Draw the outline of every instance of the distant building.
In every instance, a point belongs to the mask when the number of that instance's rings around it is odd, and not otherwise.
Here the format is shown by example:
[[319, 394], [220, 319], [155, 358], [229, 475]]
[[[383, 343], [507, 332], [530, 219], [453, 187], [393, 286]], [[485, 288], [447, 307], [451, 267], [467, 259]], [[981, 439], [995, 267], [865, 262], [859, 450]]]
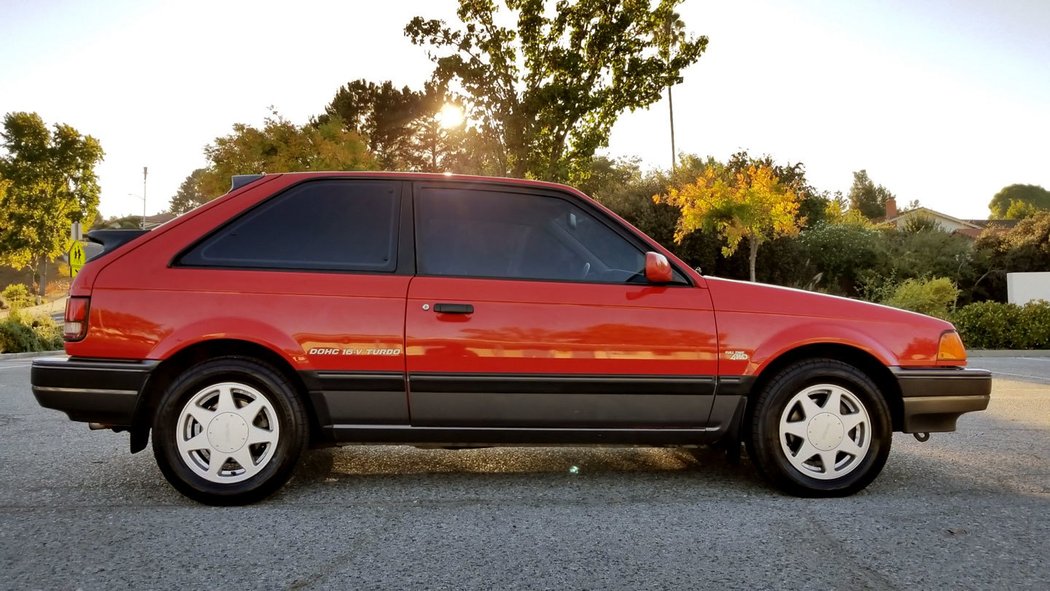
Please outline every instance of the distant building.
[[941, 230], [950, 233], [955, 233], [975, 239], [987, 228], [991, 226], [1001, 229], [1008, 229], [1016, 225], [1017, 220], [999, 220], [961, 219], [924, 207], [919, 207], [901, 212], [897, 210], [895, 198], [888, 198], [886, 204], [886, 214], [883, 223], [892, 224], [899, 229], [903, 229], [909, 221], [918, 218], [930, 220]]
[[168, 212], [162, 212], [145, 218], [145, 228], [148, 229], [158, 226], [171, 220], [178, 216], [175, 214]]

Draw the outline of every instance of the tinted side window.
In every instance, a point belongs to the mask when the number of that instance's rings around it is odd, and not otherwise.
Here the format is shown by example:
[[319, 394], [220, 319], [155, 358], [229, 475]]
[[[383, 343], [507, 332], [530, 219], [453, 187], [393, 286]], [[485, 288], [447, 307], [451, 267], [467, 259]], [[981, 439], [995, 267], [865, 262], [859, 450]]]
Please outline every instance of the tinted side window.
[[422, 190], [417, 201], [417, 252], [420, 273], [433, 275], [603, 282], [619, 283], [644, 279], [644, 254], [627, 240], [589, 213], [567, 200], [551, 197], [480, 190], [428, 188]]
[[179, 263], [190, 266], [318, 270], [344, 270], [389, 272], [395, 269], [401, 183], [392, 181], [332, 180], [305, 183], [261, 204], [203, 241], [182, 257]]

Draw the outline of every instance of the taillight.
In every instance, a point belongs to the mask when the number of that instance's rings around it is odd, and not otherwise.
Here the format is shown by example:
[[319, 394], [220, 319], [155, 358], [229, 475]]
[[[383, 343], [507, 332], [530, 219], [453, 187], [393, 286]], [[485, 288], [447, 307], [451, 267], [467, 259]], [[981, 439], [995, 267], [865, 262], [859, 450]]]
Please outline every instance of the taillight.
[[66, 341], [77, 341], [82, 339], [86, 336], [88, 324], [88, 311], [90, 298], [86, 297], [68, 297], [66, 305], [64, 323], [63, 336]]

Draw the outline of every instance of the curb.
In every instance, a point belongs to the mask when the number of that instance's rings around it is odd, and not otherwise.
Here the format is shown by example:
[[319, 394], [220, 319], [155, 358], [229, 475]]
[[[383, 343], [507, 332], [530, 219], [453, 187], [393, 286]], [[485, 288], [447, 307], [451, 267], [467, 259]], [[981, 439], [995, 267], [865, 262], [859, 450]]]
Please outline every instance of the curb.
[[1050, 350], [982, 350], [974, 349], [966, 351], [968, 358], [981, 357], [1023, 357], [1050, 358]]
[[45, 356], [64, 355], [66, 351], [62, 350], [55, 350], [51, 351], [32, 352], [14, 353], [0, 353], [0, 361], [39, 357]]

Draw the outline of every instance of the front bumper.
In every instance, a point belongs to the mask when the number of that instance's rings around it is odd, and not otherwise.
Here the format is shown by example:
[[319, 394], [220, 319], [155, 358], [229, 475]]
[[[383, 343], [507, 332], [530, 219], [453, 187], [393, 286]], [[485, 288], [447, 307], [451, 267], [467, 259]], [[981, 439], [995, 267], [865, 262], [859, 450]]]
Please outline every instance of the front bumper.
[[35, 358], [31, 368], [31, 383], [33, 394], [41, 406], [65, 412], [72, 421], [95, 422], [116, 426], [130, 426], [139, 396], [151, 372], [159, 362], [146, 360], [132, 361], [81, 359], [66, 357]]
[[957, 418], [967, 412], [985, 410], [989, 404], [991, 389], [991, 374], [988, 370], [955, 368], [917, 369], [891, 368], [899, 383], [903, 402], [902, 431], [908, 433], [922, 433], [955, 431]]

